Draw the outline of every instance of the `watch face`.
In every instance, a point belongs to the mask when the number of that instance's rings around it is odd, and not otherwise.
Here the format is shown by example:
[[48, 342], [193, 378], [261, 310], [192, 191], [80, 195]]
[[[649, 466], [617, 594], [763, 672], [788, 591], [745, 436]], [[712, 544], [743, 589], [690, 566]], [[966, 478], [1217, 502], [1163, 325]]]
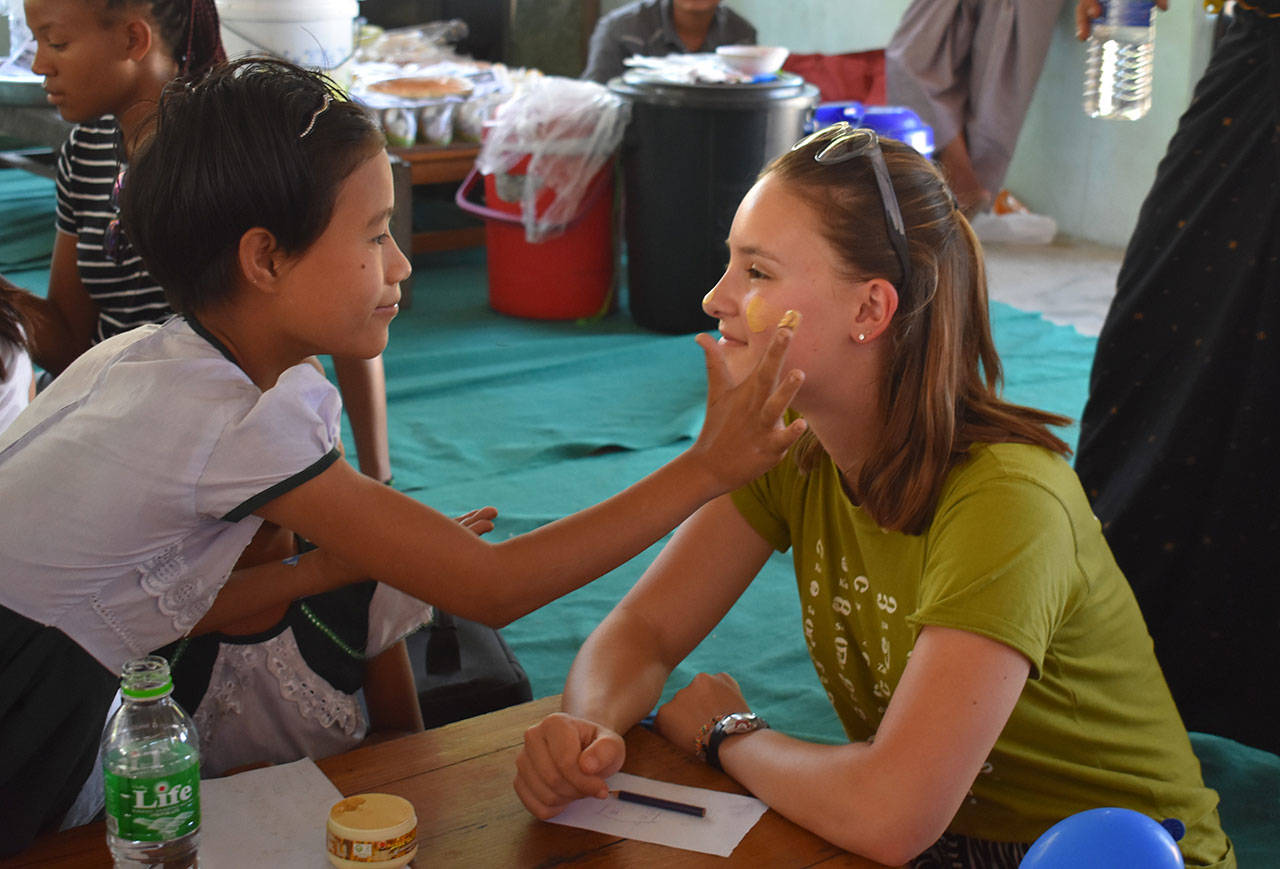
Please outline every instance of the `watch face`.
[[754, 713], [737, 713], [728, 716], [723, 728], [726, 733], [739, 733], [748, 732], [756, 729], [760, 726], [758, 716]]

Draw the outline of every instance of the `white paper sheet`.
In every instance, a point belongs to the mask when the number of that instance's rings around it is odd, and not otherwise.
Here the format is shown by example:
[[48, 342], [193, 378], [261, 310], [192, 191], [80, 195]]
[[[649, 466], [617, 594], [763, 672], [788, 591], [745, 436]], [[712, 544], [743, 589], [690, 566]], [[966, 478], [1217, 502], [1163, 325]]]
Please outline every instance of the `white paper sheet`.
[[699, 852], [728, 857], [736, 846], [767, 809], [767, 805], [755, 798], [669, 783], [623, 773], [616, 773], [607, 780], [610, 790], [625, 790], [705, 807], [706, 817], [697, 817], [612, 799], [583, 798], [572, 803], [551, 822]]
[[276, 869], [333, 869], [325, 854], [325, 832], [329, 809], [343, 796], [311, 760], [304, 759], [293, 763], [271, 766], [217, 779], [202, 780], [201, 785], [202, 826], [199, 853], [201, 869], [242, 869], [249, 866], [272, 867]]

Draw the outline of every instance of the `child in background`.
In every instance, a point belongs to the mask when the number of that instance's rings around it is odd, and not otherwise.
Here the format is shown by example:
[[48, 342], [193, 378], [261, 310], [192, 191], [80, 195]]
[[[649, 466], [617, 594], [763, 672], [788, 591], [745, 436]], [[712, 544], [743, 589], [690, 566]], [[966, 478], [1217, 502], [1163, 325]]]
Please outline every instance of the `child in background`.
[[[38, 43], [32, 71], [43, 78], [49, 101], [75, 127], [58, 155], [56, 231], [47, 298], [25, 293], [18, 299], [29, 319], [32, 358], [54, 376], [93, 344], [139, 325], [162, 322], [172, 314], [162, 290], [119, 229], [119, 186], [163, 87], [175, 79], [199, 80], [214, 64], [225, 60], [215, 0], [26, 0], [25, 18]], [[384, 370], [380, 356], [371, 359], [333, 358], [334, 367], [351, 425], [360, 469], [376, 479], [387, 481], [392, 477], [387, 442]]]
[[[982, 249], [935, 166], [908, 146], [841, 123], [819, 131], [773, 162], [745, 197], [730, 228], [728, 269], [702, 305], [718, 321], [727, 365], [742, 377], [766, 349], [762, 327], [777, 310], [797, 309], [807, 324], [790, 357], [806, 378], [791, 407], [808, 421], [809, 431], [783, 461], [747, 487], [708, 503], [679, 529], [646, 573], [580, 649], [565, 686], [563, 710], [528, 731], [518, 762], [517, 792], [531, 812], [545, 819], [579, 796], [601, 796], [626, 753], [621, 735], [654, 707], [671, 672], [723, 618], [773, 552], [792, 549], [807, 651], [850, 741], [836, 745], [809, 744], [766, 728], [731, 676], [700, 674], [657, 711], [656, 729], [675, 746], [721, 768], [775, 810], [840, 847], [890, 865], [1014, 867], [1044, 830], [1071, 814], [1101, 806], [1126, 807], [1156, 819], [1179, 818], [1188, 830], [1179, 844], [1189, 866], [1234, 867], [1235, 857], [1157, 662], [1140, 613], [1051, 425], [1062, 418], [1002, 401], [997, 392], [1001, 370], [990, 332]], [[726, 665], [750, 666], [750, 654]]]
[[[793, 328], [778, 328], [763, 361], [745, 381], [732, 387], [719, 350], [706, 335], [698, 338], [708, 360], [708, 415], [695, 444], [671, 462], [605, 502], [520, 536], [489, 545], [460, 524], [354, 470], [339, 454], [337, 392], [307, 360], [319, 352], [371, 358], [383, 350], [409, 264], [388, 233], [394, 186], [382, 135], [359, 105], [345, 100], [327, 79], [280, 61], [250, 60], [218, 68], [198, 84], [169, 87], [161, 99], [151, 139], [136, 153], [120, 198], [125, 232], [181, 316], [106, 339], [71, 364], [0, 438], [0, 486], [10, 508], [0, 536], [0, 825], [9, 834], [1, 847], [18, 850], [69, 806], [93, 762], [105, 714], [124, 661], [184, 637], [254, 622], [273, 626], [294, 599], [373, 578], [465, 618], [500, 626], [596, 578], [648, 547], [707, 500], [741, 485], [773, 465], [805, 427], [779, 419], [803, 377], [779, 374]], [[265, 561], [250, 567], [245, 552], [264, 520], [314, 543], [317, 550], [281, 562], [264, 543]]]
[[0, 433], [4, 430], [27, 405], [34, 394], [34, 383], [32, 365], [27, 350], [27, 342], [23, 316], [15, 303], [15, 292], [0, 284]]

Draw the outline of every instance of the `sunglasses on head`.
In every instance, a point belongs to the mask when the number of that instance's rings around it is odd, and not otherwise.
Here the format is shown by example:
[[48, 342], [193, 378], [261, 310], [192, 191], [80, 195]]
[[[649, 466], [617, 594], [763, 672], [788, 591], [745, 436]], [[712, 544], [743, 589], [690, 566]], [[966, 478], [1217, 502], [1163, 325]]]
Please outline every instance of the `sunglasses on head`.
[[792, 147], [793, 152], [815, 143], [820, 145], [814, 154], [814, 161], [823, 164], [837, 164], [862, 156], [868, 156], [871, 162], [886, 221], [889, 240], [895, 252], [902, 271], [901, 283], [904, 288], [910, 282], [911, 272], [905, 227], [898, 200], [893, 188], [888, 168], [879, 144], [879, 137], [873, 129], [862, 127], [856, 128], [842, 121], [819, 130], [803, 138]]

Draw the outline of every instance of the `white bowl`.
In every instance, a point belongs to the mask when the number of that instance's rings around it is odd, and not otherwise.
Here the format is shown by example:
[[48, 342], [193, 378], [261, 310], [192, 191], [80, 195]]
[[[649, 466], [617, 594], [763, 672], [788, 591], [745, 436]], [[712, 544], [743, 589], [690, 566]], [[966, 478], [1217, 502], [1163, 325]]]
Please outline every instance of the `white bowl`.
[[717, 47], [716, 52], [722, 63], [739, 72], [748, 75], [764, 75], [778, 72], [789, 55], [789, 51], [786, 47], [768, 46], [728, 45]]

